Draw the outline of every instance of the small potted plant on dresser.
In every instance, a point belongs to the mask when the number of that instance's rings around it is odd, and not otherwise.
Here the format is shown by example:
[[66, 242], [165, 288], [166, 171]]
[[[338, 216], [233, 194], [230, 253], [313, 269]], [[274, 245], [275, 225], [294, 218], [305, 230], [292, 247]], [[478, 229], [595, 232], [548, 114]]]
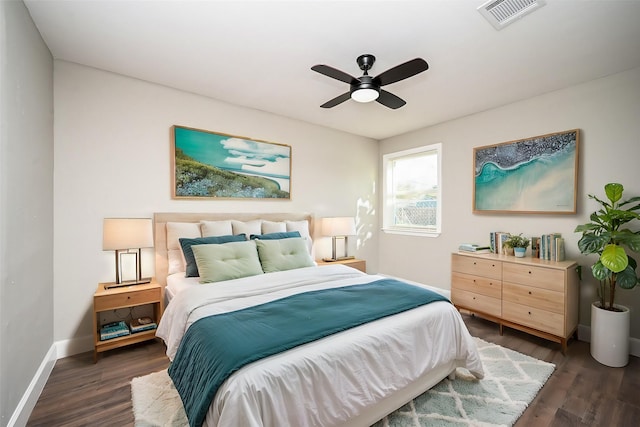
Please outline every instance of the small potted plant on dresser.
[[511, 235], [504, 241], [504, 246], [508, 248], [513, 248], [514, 254], [517, 257], [524, 257], [526, 250], [530, 243], [530, 239], [522, 236], [522, 232], [518, 235]]
[[598, 258], [591, 268], [594, 278], [599, 281], [598, 295], [600, 299], [593, 303], [591, 309], [591, 355], [599, 362], [610, 367], [622, 367], [628, 363], [629, 349], [630, 314], [629, 308], [615, 303], [616, 288], [633, 289], [640, 281], [636, 270], [637, 262], [629, 253], [640, 252], [640, 232], [620, 227], [640, 219], [640, 196], [621, 201], [624, 188], [620, 183], [607, 183], [604, 188], [608, 201], [600, 199], [593, 195], [588, 196], [600, 204], [601, 208], [590, 216], [590, 222], [576, 227], [575, 232], [582, 232], [582, 236], [578, 242], [578, 247], [582, 254], [597, 254]]

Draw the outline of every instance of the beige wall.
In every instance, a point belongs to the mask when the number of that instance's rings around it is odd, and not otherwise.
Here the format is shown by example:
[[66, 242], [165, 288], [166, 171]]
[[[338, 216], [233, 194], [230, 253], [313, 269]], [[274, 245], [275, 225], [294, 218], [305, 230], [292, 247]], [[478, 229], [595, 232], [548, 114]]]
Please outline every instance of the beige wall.
[[[374, 183], [377, 177], [378, 145], [376, 141], [241, 107], [234, 106], [196, 95], [63, 61], [54, 61], [55, 109], [55, 239], [54, 256], [55, 340], [67, 342], [70, 353], [91, 349], [92, 296], [98, 282], [114, 280], [114, 253], [102, 251], [102, 220], [106, 217], [151, 217], [154, 212], [182, 211], [249, 212], [311, 212], [318, 218], [325, 216], [357, 216], [359, 232], [355, 254], [366, 259], [372, 271], [376, 270], [377, 245], [373, 212], [377, 202]], [[170, 127], [175, 124], [285, 144], [292, 146], [292, 201], [202, 201], [172, 200], [170, 196]], [[316, 256], [330, 255], [330, 240], [316, 235]], [[153, 274], [153, 258], [147, 250], [142, 273]]]
[[[34, 25], [23, 3], [1, 1], [0, 6], [0, 256], [0, 425], [5, 426], [10, 422], [19, 425], [27, 420], [18, 417], [15, 411], [32, 378], [53, 343], [53, 282], [52, 273], [53, 252], [53, 60]], [[28, 407], [34, 402], [26, 402], [22, 407]]]
[[[497, 230], [530, 235], [538, 235], [551, 232], [561, 232], [566, 239], [567, 256], [586, 266], [581, 290], [580, 325], [590, 325], [590, 304], [594, 299], [595, 284], [587, 267], [594, 261], [578, 254], [577, 243], [580, 235], [573, 232], [575, 226], [588, 221], [590, 213], [598, 208], [597, 204], [587, 199], [587, 193], [604, 196], [603, 186], [610, 181], [624, 184], [626, 197], [640, 195], [640, 171], [638, 164], [640, 157], [640, 68], [484, 112], [381, 141], [381, 154], [438, 142], [443, 144], [443, 221], [442, 234], [437, 238], [427, 238], [381, 234], [379, 240], [379, 271], [446, 288], [450, 287], [450, 254], [463, 242], [488, 243], [488, 232]], [[473, 215], [472, 210], [472, 149], [476, 147], [576, 128], [580, 129], [578, 204], [578, 215]], [[631, 336], [640, 339], [640, 287], [630, 291], [618, 291], [617, 300], [633, 307]]]

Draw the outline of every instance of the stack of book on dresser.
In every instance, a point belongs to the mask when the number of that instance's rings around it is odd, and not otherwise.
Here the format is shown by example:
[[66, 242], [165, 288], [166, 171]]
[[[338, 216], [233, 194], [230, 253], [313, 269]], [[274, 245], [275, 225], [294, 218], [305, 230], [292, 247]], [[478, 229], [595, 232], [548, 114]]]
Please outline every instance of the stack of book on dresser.
[[[538, 258], [543, 260], [558, 261], [565, 261], [565, 255], [564, 238], [562, 238], [561, 233], [551, 233], [549, 234], [544, 234], [539, 237], [534, 236], [530, 238], [531, 244], [531, 254], [532, 258]], [[490, 232], [490, 251], [494, 253], [500, 253], [504, 243], [510, 236], [510, 233], [504, 232]]]
[[481, 253], [491, 253], [491, 250], [489, 246], [485, 246], [474, 244], [464, 243], [459, 246], [459, 252], [463, 252], [474, 253], [478, 254]]

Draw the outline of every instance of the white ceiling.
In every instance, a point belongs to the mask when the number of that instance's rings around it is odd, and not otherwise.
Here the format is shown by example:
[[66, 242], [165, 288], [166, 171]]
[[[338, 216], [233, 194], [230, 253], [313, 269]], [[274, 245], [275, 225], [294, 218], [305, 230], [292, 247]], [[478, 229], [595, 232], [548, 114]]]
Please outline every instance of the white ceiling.
[[[236, 104], [372, 138], [381, 139], [640, 66], [640, 0], [547, 0], [547, 5], [498, 32], [475, 10], [486, 0], [360, 1], [242, 1], [24, 0], [54, 58], [102, 69]], [[384, 88], [406, 100], [406, 106], [394, 111], [376, 103], [360, 104], [350, 100], [329, 110], [318, 106], [348, 90], [348, 85], [309, 70], [314, 64], [326, 64], [358, 77], [361, 73], [354, 59], [367, 52], [378, 58], [370, 74], [374, 76], [407, 60], [422, 56], [429, 64], [430, 70]]]

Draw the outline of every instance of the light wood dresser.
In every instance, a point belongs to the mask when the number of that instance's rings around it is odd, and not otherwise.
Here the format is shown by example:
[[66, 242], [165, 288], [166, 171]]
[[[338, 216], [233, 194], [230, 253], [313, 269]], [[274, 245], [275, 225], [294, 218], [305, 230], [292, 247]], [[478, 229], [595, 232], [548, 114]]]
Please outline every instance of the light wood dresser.
[[494, 254], [480, 254], [452, 253], [451, 299], [455, 306], [460, 310], [466, 310], [499, 324], [501, 334], [505, 325], [561, 344], [563, 353], [566, 353], [567, 341], [577, 330], [579, 307], [579, 281], [576, 269], [577, 265], [575, 261], [566, 261], [556, 262], [527, 257], [523, 258]]

